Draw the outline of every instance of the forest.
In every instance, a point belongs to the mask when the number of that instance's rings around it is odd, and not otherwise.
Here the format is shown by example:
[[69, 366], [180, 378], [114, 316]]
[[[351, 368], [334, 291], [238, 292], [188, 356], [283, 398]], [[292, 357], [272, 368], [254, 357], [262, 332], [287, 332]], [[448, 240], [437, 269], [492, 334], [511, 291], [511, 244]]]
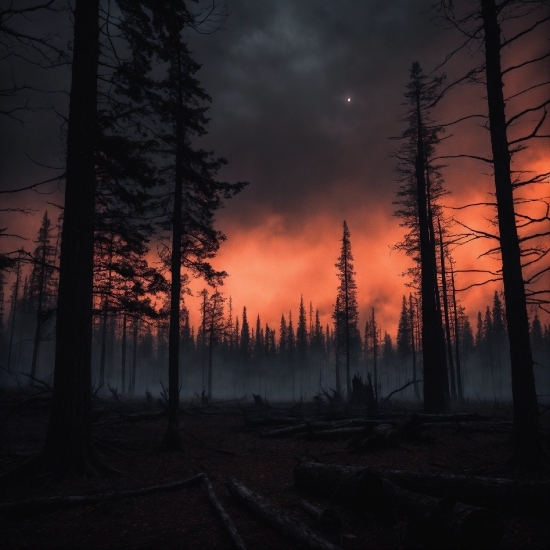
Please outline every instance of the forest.
[[[355, 23], [326, 3], [261, 7], [244, 2], [120, 0], [23, 0], [0, 3], [0, 117], [3, 121], [0, 194], [0, 537], [5, 548], [493, 548], [547, 548], [550, 532], [550, 209], [548, 35], [550, 6], [546, 0], [492, 0], [424, 2], [425, 11], [404, 2], [392, 13], [346, 3]], [[357, 53], [335, 45], [333, 60], [315, 33], [336, 45], [362, 18], [369, 21], [363, 40], [380, 40], [391, 27], [399, 55], [380, 49], [392, 76], [377, 72], [378, 87], [356, 80], [356, 68], [335, 58]], [[402, 64], [408, 43], [397, 44], [408, 16], [435, 33], [427, 45], [410, 25], [415, 57]], [[350, 89], [332, 98], [312, 99], [309, 88], [345, 74]], [[394, 122], [380, 125], [372, 104], [390, 84], [384, 102]], [[300, 111], [283, 92], [307, 89]], [[358, 132], [370, 134], [369, 141], [350, 147]], [[391, 172], [374, 175], [382, 155]]]

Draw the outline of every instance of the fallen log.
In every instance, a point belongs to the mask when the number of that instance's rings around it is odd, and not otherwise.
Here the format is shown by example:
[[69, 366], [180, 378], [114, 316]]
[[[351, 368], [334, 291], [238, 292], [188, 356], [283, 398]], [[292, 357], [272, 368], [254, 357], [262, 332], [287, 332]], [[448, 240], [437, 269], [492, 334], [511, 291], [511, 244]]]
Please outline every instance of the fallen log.
[[134, 414], [126, 415], [123, 419], [94, 424], [97, 428], [102, 427], [111, 426], [124, 423], [132, 423], [137, 422], [155, 420], [167, 416], [168, 412], [167, 409], [152, 413], [138, 414]]
[[250, 418], [244, 415], [244, 422], [247, 427], [264, 427], [286, 425], [295, 425], [301, 422], [297, 417], [288, 417], [266, 416], [259, 418]]
[[414, 413], [410, 418], [415, 418], [419, 423], [434, 422], [450, 422], [473, 421], [489, 420], [491, 417], [474, 413], [458, 413], [438, 414], [418, 413]]
[[48, 513], [64, 509], [69, 509], [84, 506], [90, 506], [109, 501], [116, 501], [137, 496], [141, 496], [163, 491], [170, 491], [200, 484], [205, 474], [201, 473], [191, 478], [184, 480], [168, 484], [151, 486], [137, 489], [87, 496], [64, 496], [40, 498], [35, 498], [7, 503], [0, 504], [0, 516], [24, 516], [42, 513]]
[[451, 496], [462, 502], [501, 509], [514, 509], [519, 508], [533, 510], [550, 509], [550, 481], [546, 480], [536, 481], [530, 481], [483, 477], [479, 476], [436, 473], [423, 473], [398, 470], [378, 469], [377, 471], [392, 482], [408, 490], [422, 493], [437, 497]]
[[492, 433], [507, 432], [513, 428], [513, 421], [461, 421], [459, 422], [427, 422], [420, 424], [417, 429], [419, 430], [436, 429], [449, 429], [475, 431], [485, 433]]
[[318, 535], [302, 523], [291, 518], [280, 509], [272, 504], [264, 498], [233, 479], [230, 479], [227, 484], [229, 491], [231, 495], [259, 518], [289, 538], [300, 543], [306, 548], [313, 550], [341, 550], [336, 546]]
[[310, 441], [331, 441], [350, 438], [361, 434], [365, 434], [365, 427], [348, 427], [317, 431], [310, 426], [306, 433], [306, 439]]
[[343, 529], [344, 525], [341, 517], [332, 507], [321, 509], [306, 501], [302, 500], [300, 503], [300, 507], [313, 518], [317, 521], [322, 531], [331, 531]]
[[502, 538], [502, 521], [497, 513], [489, 509], [472, 507], [449, 499], [439, 499], [407, 490], [398, 486], [372, 469], [347, 466], [331, 465], [307, 462], [297, 465], [294, 470], [294, 477], [296, 485], [339, 501], [360, 511], [377, 512], [387, 516], [396, 512], [414, 523], [416, 536], [427, 544], [449, 547], [451, 541], [457, 542], [459, 548], [482, 547], [489, 547], [499, 543]]
[[202, 481], [207, 491], [208, 497], [215, 509], [218, 516], [222, 522], [232, 541], [234, 546], [238, 550], [247, 550], [233, 522], [217, 498], [211, 483], [207, 475], [203, 475]]

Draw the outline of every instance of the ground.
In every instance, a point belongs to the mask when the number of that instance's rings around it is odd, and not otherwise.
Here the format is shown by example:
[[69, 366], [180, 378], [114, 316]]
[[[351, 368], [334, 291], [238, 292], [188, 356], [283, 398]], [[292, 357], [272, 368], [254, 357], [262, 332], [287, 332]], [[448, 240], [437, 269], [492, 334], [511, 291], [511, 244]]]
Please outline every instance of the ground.
[[[431, 431], [428, 439], [416, 442], [404, 441], [398, 445], [361, 454], [350, 454], [346, 449], [347, 441], [308, 441], [302, 436], [280, 439], [263, 438], [258, 433], [269, 428], [246, 425], [245, 418], [256, 420], [269, 416], [321, 416], [326, 412], [311, 405], [277, 404], [272, 409], [260, 410], [249, 397], [238, 401], [212, 403], [208, 405], [183, 403], [179, 429], [186, 448], [183, 453], [157, 452], [168, 421], [166, 417], [128, 422], [120, 415], [161, 410], [160, 405], [140, 400], [123, 400], [121, 405], [113, 399], [96, 402], [95, 409], [102, 412], [94, 429], [99, 451], [105, 462], [123, 474], [84, 476], [71, 475], [55, 483], [34, 482], [0, 489], [0, 503], [32, 498], [59, 495], [89, 495], [175, 482], [206, 471], [219, 499], [236, 525], [248, 549], [291, 549], [300, 547], [254, 518], [229, 496], [225, 483], [228, 478], [235, 478], [320, 533], [317, 524], [298, 507], [299, 500], [305, 499], [319, 507], [328, 505], [326, 500], [297, 489], [293, 482], [293, 469], [297, 462], [305, 460], [430, 472], [467, 473], [498, 477], [549, 479], [548, 466], [536, 474], [512, 472], [506, 463], [511, 456], [510, 431], [505, 428], [489, 433], [447, 427]], [[164, 492], [86, 507], [18, 518], [0, 517], [0, 549], [76, 548], [195, 549], [231, 548], [231, 542], [207, 497], [203, 485], [170, 492]], [[48, 422], [48, 394], [14, 407], [26, 394], [4, 391], [0, 414], [0, 473], [8, 471], [42, 446]], [[368, 514], [358, 517], [353, 511], [342, 509], [344, 529], [324, 536], [343, 549], [377, 549], [404, 548], [402, 523]], [[547, 511], [535, 515], [517, 511], [502, 513], [504, 528], [503, 549], [550, 548], [550, 523]], [[510, 404], [499, 405], [469, 403], [464, 409], [489, 415], [492, 420], [511, 420]], [[420, 405], [395, 403], [380, 411], [381, 417], [406, 417]], [[545, 413], [542, 431], [546, 457], [550, 456], [548, 413]], [[343, 414], [364, 415], [364, 411], [353, 409]]]

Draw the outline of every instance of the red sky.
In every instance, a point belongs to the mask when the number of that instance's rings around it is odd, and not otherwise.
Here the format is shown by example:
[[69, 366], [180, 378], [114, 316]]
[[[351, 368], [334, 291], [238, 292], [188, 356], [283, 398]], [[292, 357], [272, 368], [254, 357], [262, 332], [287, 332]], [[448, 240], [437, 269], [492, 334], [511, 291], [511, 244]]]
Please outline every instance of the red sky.
[[[234, 314], [240, 316], [246, 304], [250, 322], [260, 313], [262, 322], [278, 328], [281, 314], [297, 316], [300, 295], [320, 311], [323, 324], [329, 322], [337, 285], [335, 263], [338, 258], [343, 219], [350, 225], [362, 329], [370, 308], [375, 306], [380, 326], [394, 337], [403, 293], [410, 292], [400, 274], [412, 265], [410, 259], [390, 248], [403, 237], [398, 220], [393, 215], [396, 185], [391, 151], [397, 144], [386, 139], [402, 132], [403, 94], [412, 61], [419, 60], [428, 74], [458, 44], [459, 36], [436, 26], [426, 13], [430, 1], [401, 0], [389, 3], [319, 1], [314, 3], [283, 1], [271, 3], [232, 0], [224, 31], [205, 36], [190, 35], [191, 47], [203, 67], [197, 75], [212, 98], [210, 133], [201, 144], [228, 158], [229, 166], [219, 175], [230, 181], [250, 181], [250, 185], [219, 213], [219, 228], [228, 235], [213, 265], [230, 273], [222, 291], [233, 298]], [[1, 186], [9, 187], [47, 177], [51, 174], [29, 161], [27, 155], [43, 164], [63, 166], [63, 146], [59, 120], [51, 110], [30, 114], [26, 127], [7, 120], [0, 135]], [[450, 195], [442, 201], [445, 206], [460, 207], [471, 202], [488, 201], [493, 186], [489, 165], [466, 159], [452, 159], [443, 172]], [[490, 154], [489, 136], [477, 119], [449, 128], [438, 154]], [[2, 195], [3, 205], [34, 207], [39, 212], [31, 217], [3, 216], [0, 225], [33, 239], [47, 201], [61, 203], [60, 192], [45, 196], [31, 193], [17, 196]], [[462, 86], [443, 100], [434, 113], [438, 120], [446, 123], [468, 114], [487, 112], [482, 86]], [[477, 241], [453, 251], [458, 270], [494, 267], [491, 260], [478, 258], [487, 248], [486, 241]], [[548, 145], [541, 139], [516, 158], [516, 168], [550, 172]], [[478, 309], [484, 309], [501, 284], [486, 285], [460, 294], [473, 325]], [[506, 77], [505, 95], [509, 96], [542, 79], [540, 67], [529, 66]], [[543, 45], [544, 28], [540, 36], [503, 51], [503, 67], [518, 64]], [[447, 210], [446, 214], [467, 224], [491, 232], [491, 209]], [[465, 54], [446, 66], [449, 82], [480, 60]], [[508, 116], [547, 94], [548, 86], [509, 103]], [[67, 72], [45, 73], [39, 77], [62, 88], [67, 82]], [[549, 184], [521, 192], [523, 196], [550, 196]], [[67, 112], [66, 95], [50, 96], [59, 112]], [[511, 136], [536, 124], [536, 115], [527, 117], [524, 125], [511, 128]], [[464, 287], [476, 281], [470, 274], [457, 275], [457, 287]], [[198, 302], [191, 298], [187, 300], [195, 325], [198, 319]], [[198, 292], [204, 285], [196, 280], [191, 288]], [[17, 246], [4, 240], [2, 250]], [[550, 323], [550, 316], [542, 315], [543, 322]], [[529, 211], [541, 212], [541, 204]], [[541, 283], [548, 288], [549, 277]]]

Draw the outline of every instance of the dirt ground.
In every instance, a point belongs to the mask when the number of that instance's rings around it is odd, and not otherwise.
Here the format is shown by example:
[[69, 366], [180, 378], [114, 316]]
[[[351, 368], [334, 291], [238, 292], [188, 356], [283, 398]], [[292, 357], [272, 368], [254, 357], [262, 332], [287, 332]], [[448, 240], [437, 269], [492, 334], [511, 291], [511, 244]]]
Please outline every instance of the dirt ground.
[[[225, 485], [227, 478], [235, 478], [320, 534], [319, 525], [297, 505], [304, 499], [322, 508], [330, 502], [298, 489], [293, 483], [293, 467], [302, 460], [427, 472], [465, 473], [498, 477], [549, 479], [549, 468], [528, 476], [511, 470], [506, 463], [511, 456], [510, 431], [505, 429], [486, 433], [449, 426], [431, 431], [430, 436], [419, 442], [404, 441], [396, 446], [354, 455], [346, 450], [347, 441], [308, 441], [302, 434], [280, 440], [260, 437], [260, 432], [271, 428], [253, 426], [251, 422], [274, 416], [321, 419], [326, 411], [310, 405], [277, 404], [270, 410], [260, 410], [249, 399], [207, 405], [183, 403], [179, 426], [186, 449], [182, 454], [157, 451], [166, 427], [167, 418], [134, 422], [121, 422], [126, 414], [158, 410], [158, 405], [136, 400], [119, 404], [112, 400], [101, 401], [96, 406], [102, 413], [94, 430], [99, 452], [107, 464], [120, 471], [122, 475], [70, 476], [54, 484], [37, 483], [0, 488], [0, 503], [32, 498], [60, 495], [89, 495], [175, 482], [205, 472], [210, 478], [219, 500], [236, 525], [247, 549], [291, 549], [300, 547], [254, 517], [231, 497]], [[0, 549], [80, 548], [131, 549], [195, 549], [232, 548], [231, 542], [207, 497], [204, 485], [163, 492], [91, 506], [24, 517], [0, 517]], [[17, 405], [25, 395], [4, 394], [0, 412], [0, 474], [10, 470], [42, 447], [48, 420], [48, 396]], [[362, 515], [337, 507], [344, 520], [344, 529], [322, 535], [343, 549], [374, 549], [407, 548], [408, 544], [403, 538], [403, 518]], [[504, 526], [503, 549], [531, 549], [550, 548], [550, 524], [548, 511], [533, 515], [517, 510], [513, 512], [501, 512]], [[486, 414], [493, 420], [511, 420], [510, 405], [471, 403], [462, 410]], [[418, 405], [396, 404], [380, 411], [381, 418], [406, 418]], [[548, 412], [542, 418], [546, 457], [550, 456]], [[353, 409], [340, 414], [364, 417], [364, 411]]]

